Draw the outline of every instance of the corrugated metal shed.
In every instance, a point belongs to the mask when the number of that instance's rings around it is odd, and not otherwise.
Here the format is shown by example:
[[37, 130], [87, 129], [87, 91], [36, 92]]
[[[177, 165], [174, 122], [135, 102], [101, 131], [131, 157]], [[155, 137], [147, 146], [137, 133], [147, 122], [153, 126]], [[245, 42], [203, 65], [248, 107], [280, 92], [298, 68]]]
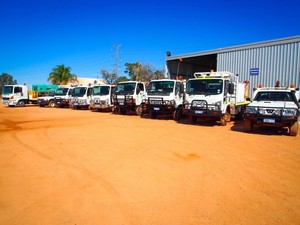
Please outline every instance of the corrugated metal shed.
[[249, 80], [251, 89], [255, 87], [260, 83], [264, 86], [274, 86], [276, 81], [280, 81], [281, 86], [287, 86], [293, 83], [296, 87], [300, 87], [300, 36], [296, 36], [279, 39], [255, 43], [219, 49], [194, 53], [166, 57], [168, 70], [171, 78], [178, 76], [182, 76], [186, 78], [192, 77], [194, 72], [215, 70], [216, 71], [228, 71], [240, 75], [240, 81]]

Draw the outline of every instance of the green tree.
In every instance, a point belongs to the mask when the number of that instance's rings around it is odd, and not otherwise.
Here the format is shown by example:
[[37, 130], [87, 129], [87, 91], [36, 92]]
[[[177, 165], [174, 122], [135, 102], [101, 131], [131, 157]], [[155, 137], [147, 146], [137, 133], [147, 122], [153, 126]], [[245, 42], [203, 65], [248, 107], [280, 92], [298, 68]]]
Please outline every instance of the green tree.
[[114, 70], [112, 73], [108, 72], [109, 71], [105, 68], [103, 68], [101, 69], [102, 79], [108, 84], [112, 84], [116, 81], [117, 77], [117, 75], [118, 74], [114, 73]]
[[138, 62], [134, 63], [127, 63], [125, 64], [126, 68], [125, 73], [129, 73], [128, 74], [131, 80], [135, 80], [139, 81], [148, 82], [152, 80], [153, 79], [160, 79], [164, 78], [163, 71], [161, 70], [157, 70], [151, 65], [145, 64], [139, 63], [141, 62]]
[[71, 82], [77, 81], [77, 77], [76, 75], [71, 73], [71, 67], [67, 67], [63, 65], [65, 64], [60, 64], [62, 65], [57, 65], [56, 67], [52, 69], [52, 71], [49, 75], [48, 79], [46, 79], [52, 83], [52, 84], [57, 85], [65, 85]]
[[114, 84], [118, 84], [119, 82], [128, 81], [128, 78], [125, 76], [121, 76], [117, 78], [114, 82]]
[[14, 77], [6, 73], [2, 73], [0, 76], [0, 94], [2, 94], [2, 90], [4, 85], [12, 85], [17, 84], [17, 80], [15, 80], [12, 78]]

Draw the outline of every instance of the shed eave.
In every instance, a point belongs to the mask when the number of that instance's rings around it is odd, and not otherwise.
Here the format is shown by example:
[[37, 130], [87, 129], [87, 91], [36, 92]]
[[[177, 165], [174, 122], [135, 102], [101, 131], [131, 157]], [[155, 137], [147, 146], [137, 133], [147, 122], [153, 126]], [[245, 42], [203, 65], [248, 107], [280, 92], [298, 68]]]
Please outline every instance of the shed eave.
[[252, 43], [248, 44], [234, 46], [205, 51], [196, 52], [192, 53], [178, 55], [166, 57], [166, 61], [178, 60], [180, 58], [184, 59], [185, 58], [189, 58], [207, 55], [230, 52], [233, 51], [237, 51], [255, 48], [258, 48], [268, 46], [284, 44], [300, 42], [300, 35], [296, 36], [292, 36], [290, 37], [277, 39], [259, 42]]

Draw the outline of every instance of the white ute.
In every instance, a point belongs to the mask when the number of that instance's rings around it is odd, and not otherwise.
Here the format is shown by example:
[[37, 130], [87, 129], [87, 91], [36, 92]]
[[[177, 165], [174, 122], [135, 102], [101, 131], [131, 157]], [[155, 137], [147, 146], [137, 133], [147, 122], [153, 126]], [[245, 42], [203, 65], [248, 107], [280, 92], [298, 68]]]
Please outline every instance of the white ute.
[[282, 87], [267, 87], [263, 88], [258, 88], [253, 94], [254, 98], [252, 103], [247, 106], [244, 115], [244, 127], [247, 132], [252, 132], [254, 125], [259, 126], [288, 127], [289, 131], [289, 135], [293, 136], [297, 136], [298, 132], [299, 110], [299, 99], [296, 98], [298, 95], [299, 90], [294, 88]]

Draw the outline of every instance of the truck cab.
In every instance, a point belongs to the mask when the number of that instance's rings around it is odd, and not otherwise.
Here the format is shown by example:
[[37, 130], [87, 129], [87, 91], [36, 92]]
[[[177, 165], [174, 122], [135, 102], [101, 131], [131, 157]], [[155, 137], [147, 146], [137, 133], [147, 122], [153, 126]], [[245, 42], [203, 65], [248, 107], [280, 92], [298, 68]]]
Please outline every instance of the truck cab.
[[226, 126], [233, 116], [242, 115], [243, 109], [249, 102], [245, 100], [245, 83], [239, 82], [237, 76], [229, 72], [200, 72], [194, 74], [195, 77], [188, 80], [186, 88], [186, 93], [183, 111], [183, 114], [187, 115], [194, 124], [198, 118], [204, 120], [208, 120], [212, 119], [220, 122], [221, 126]]
[[113, 95], [113, 99], [114, 111], [120, 114], [125, 114], [128, 112], [136, 112], [138, 116], [141, 113], [143, 100], [145, 99], [145, 84], [144, 82], [132, 81], [124, 81], [126, 82], [121, 82], [116, 85]]
[[74, 88], [71, 95], [71, 107], [74, 109], [88, 109], [90, 105], [92, 89], [92, 86], [76, 86], [78, 87], [74, 87]]
[[260, 126], [287, 127], [289, 131], [289, 135], [293, 136], [297, 136], [298, 132], [299, 110], [299, 101], [296, 97], [298, 92], [295, 88], [279, 87], [268, 87], [264, 88], [257, 88], [253, 95], [254, 97], [252, 103], [247, 106], [244, 115], [244, 127], [247, 132], [252, 132], [254, 125]]
[[70, 106], [70, 102], [73, 89], [73, 87], [59, 87], [55, 93], [54, 98], [55, 104], [56, 106], [61, 108], [68, 107]]
[[93, 86], [92, 91], [91, 97], [90, 108], [93, 111], [112, 110], [113, 108], [112, 98], [112, 94], [114, 90], [114, 85], [95, 85], [97, 86]]
[[152, 118], [157, 118], [158, 115], [172, 115], [173, 119], [177, 120], [181, 118], [181, 112], [183, 104], [184, 92], [184, 82], [178, 80], [164, 79], [159, 80], [151, 80], [147, 88], [147, 92], [145, 101], [144, 101], [142, 114], [148, 114]]
[[2, 102], [4, 105], [11, 106], [26, 106], [24, 105], [28, 103], [29, 94], [28, 96], [28, 89], [26, 85], [4, 85], [2, 92]]

